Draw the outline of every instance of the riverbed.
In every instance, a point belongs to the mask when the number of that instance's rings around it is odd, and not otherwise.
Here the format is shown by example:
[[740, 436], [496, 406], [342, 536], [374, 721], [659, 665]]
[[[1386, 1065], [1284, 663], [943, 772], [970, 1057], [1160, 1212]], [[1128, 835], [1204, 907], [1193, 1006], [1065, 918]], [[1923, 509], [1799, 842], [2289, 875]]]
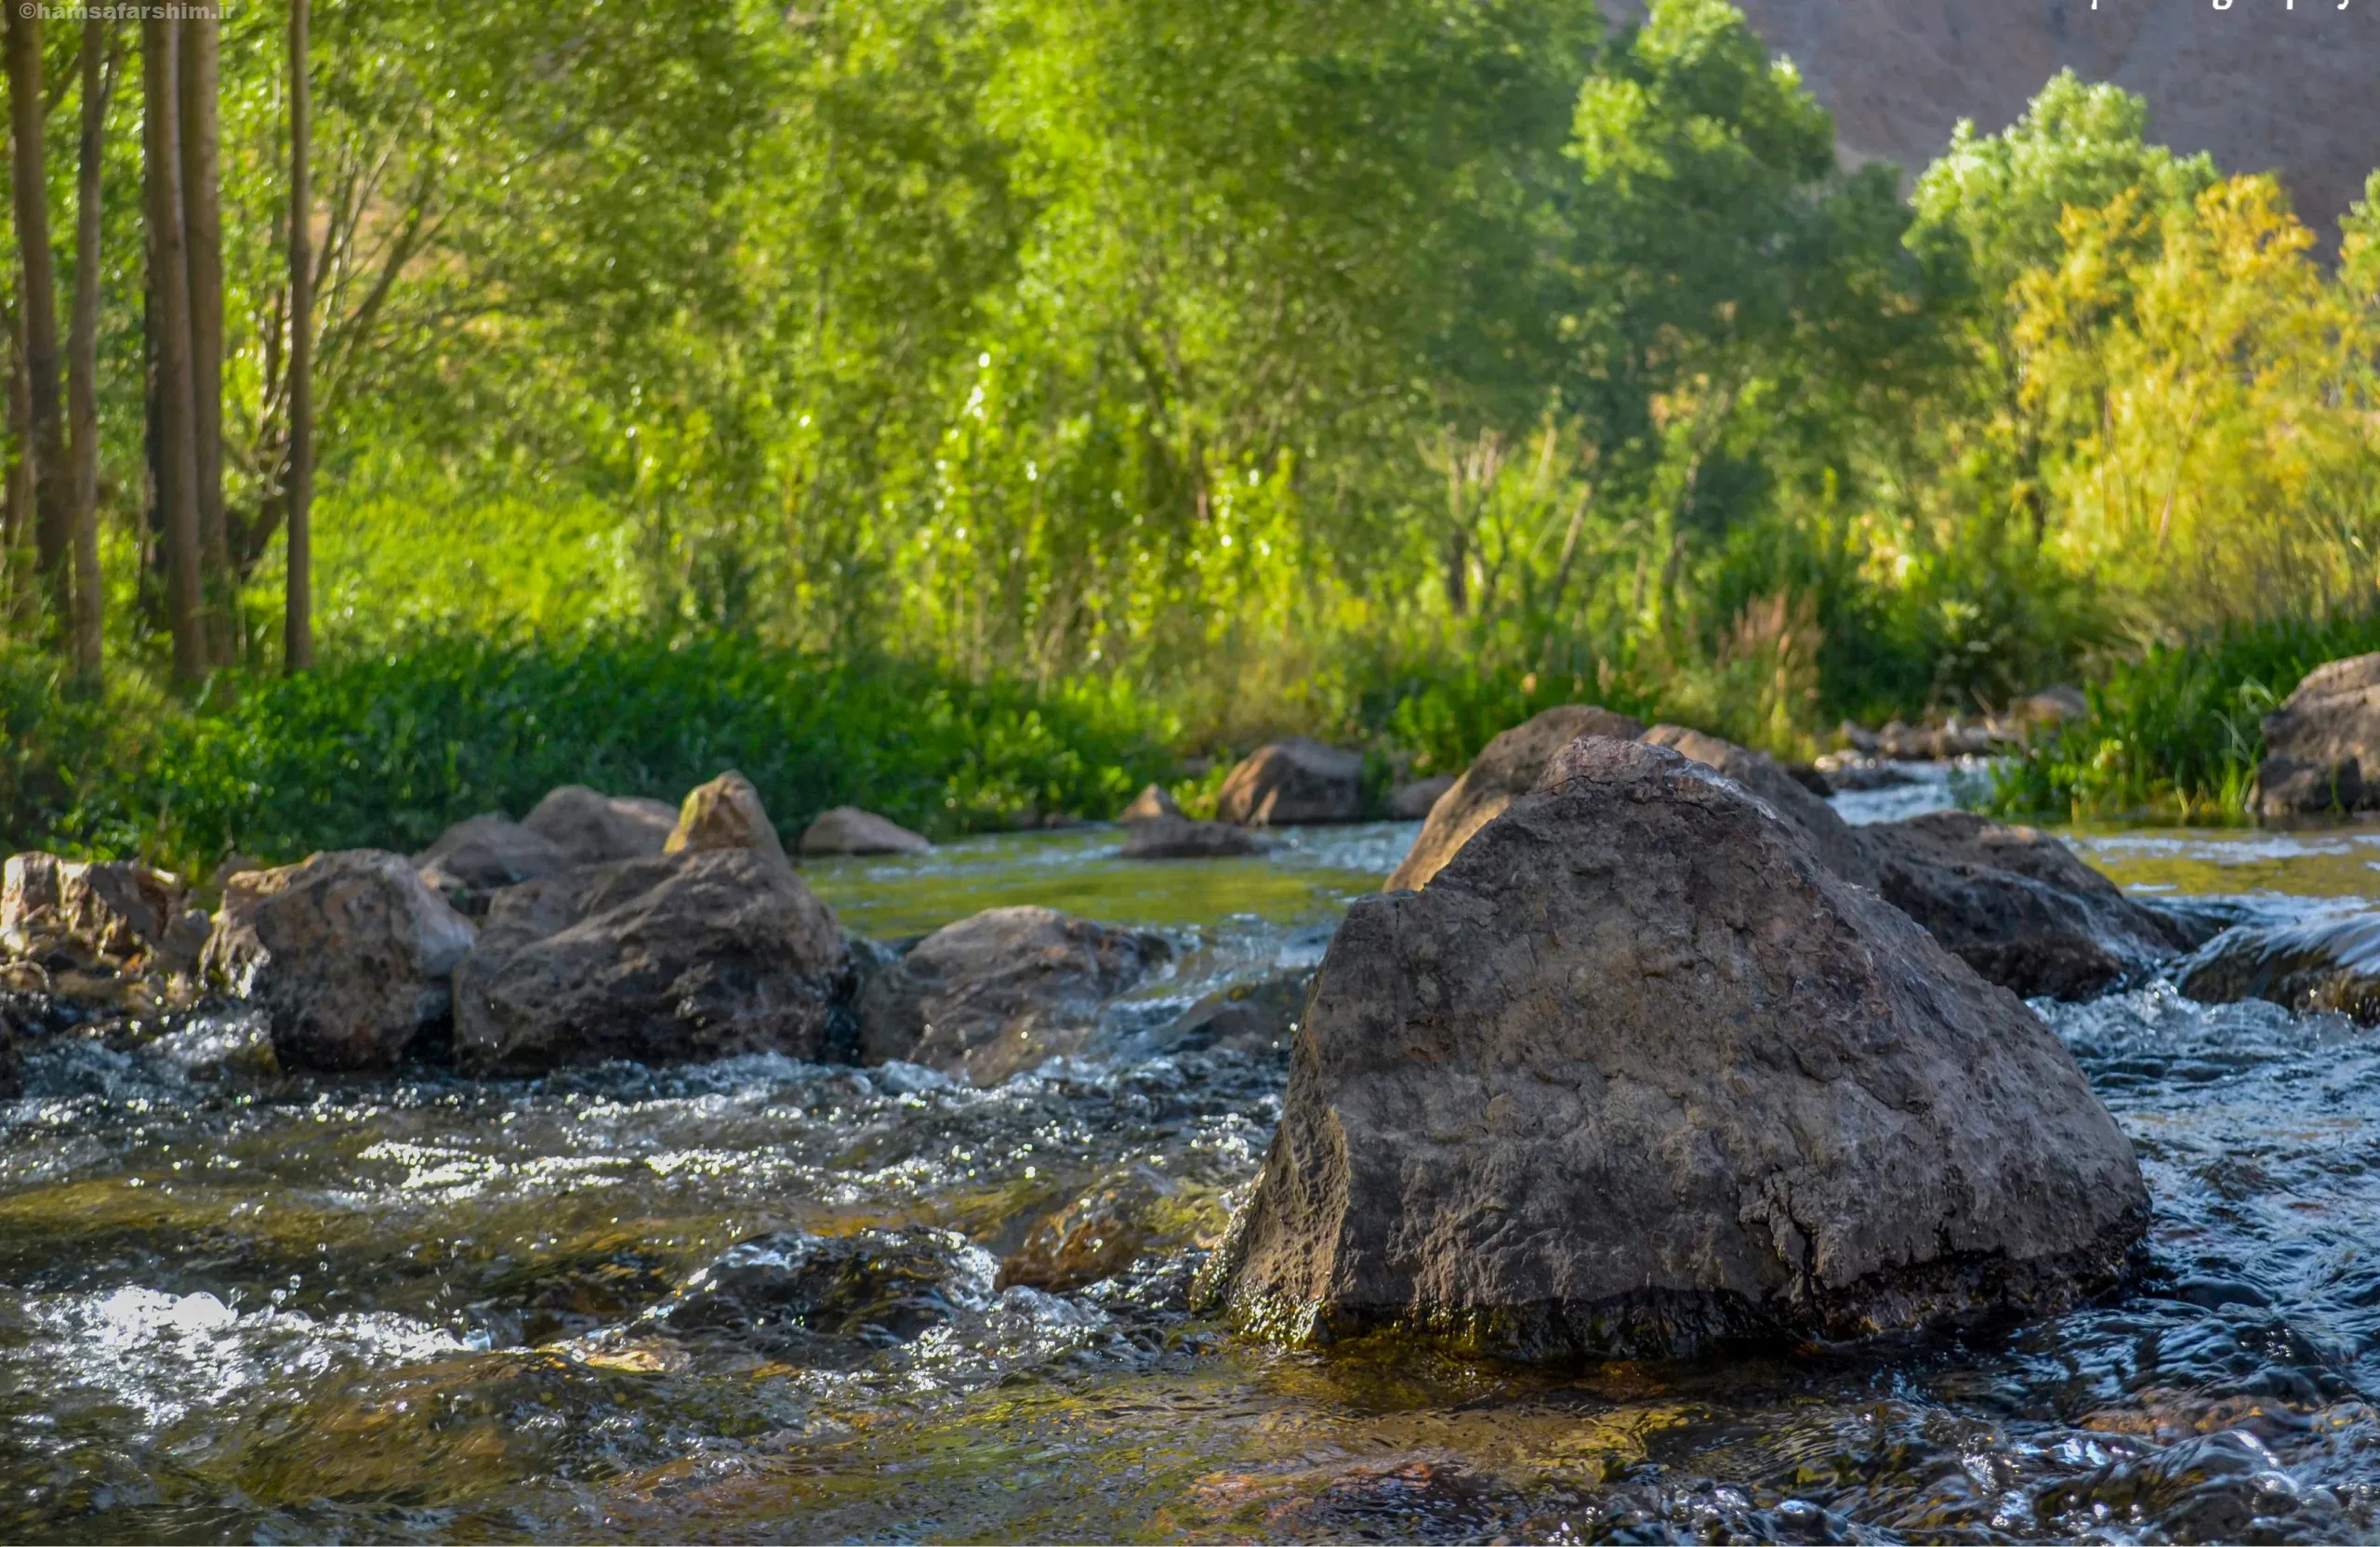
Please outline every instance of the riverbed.
[[[853, 932], [896, 939], [998, 904], [1035, 902], [1169, 935], [1174, 964], [1107, 1013], [1101, 1051], [980, 1092], [903, 1064], [869, 1071], [758, 1057], [668, 1070], [619, 1064], [527, 1081], [470, 1082], [428, 1066], [390, 1078], [282, 1078], [253, 1066], [254, 1023], [227, 1014], [151, 1041], [63, 1034], [27, 1044], [25, 1097], [0, 1109], [0, 1540], [2375, 1540], [2380, 1526], [2380, 1033], [2261, 1004], [2202, 1007], [2157, 983], [2085, 1004], [2040, 1006], [2139, 1148], [2157, 1210], [2127, 1289], [2056, 1319], [1688, 1365], [1630, 1362], [1545, 1371], [1373, 1347], [1289, 1353], [1238, 1341], [1181, 1311], [1184, 1280], [1264, 1153], [1287, 1070], [1277, 1049], [1159, 1051], [1161, 1028], [1201, 996], [1316, 963], [1349, 900], [1378, 890], [1419, 825], [1296, 829], [1263, 858], [1128, 865], [1107, 827], [975, 839], [910, 859], [841, 862], [805, 872]], [[932, 1256], [940, 1275], [923, 1328], [803, 1345], [675, 1328], [654, 1311], [734, 1243], [758, 1236], [847, 1237], [868, 1230]], [[2069, 835], [2085, 857], [2142, 894], [2242, 897], [2261, 913], [2371, 906], [2380, 897], [2380, 829], [2091, 829]], [[1079, 1293], [993, 1288], [998, 1261], [1052, 1205], [1119, 1176], [1160, 1189], [1180, 1239]], [[1839, 800], [1855, 821], [1947, 800], [1938, 781]]]

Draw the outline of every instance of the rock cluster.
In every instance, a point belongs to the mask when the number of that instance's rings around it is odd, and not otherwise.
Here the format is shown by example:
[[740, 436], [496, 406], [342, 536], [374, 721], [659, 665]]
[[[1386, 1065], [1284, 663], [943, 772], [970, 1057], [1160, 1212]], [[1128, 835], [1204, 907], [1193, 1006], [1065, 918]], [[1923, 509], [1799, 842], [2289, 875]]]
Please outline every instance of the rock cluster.
[[1466, 843], [1426, 889], [1358, 902], [1329, 945], [1295, 1051], [1283, 1119], [1254, 1195], [1202, 1288], [1246, 1322], [1311, 1338], [1393, 1326], [1519, 1353], [1684, 1351], [1745, 1333], [1845, 1334], [1907, 1325], [1979, 1305], [2053, 1305], [2109, 1280], [2147, 1218], [2147, 1194], [2130, 1146], [2054, 1036], [2011, 994], [1984, 983], [1903, 913], [1832, 872], [1802, 832], [1736, 784], [1664, 748], [1599, 736], [1567, 747], [1541, 783]]

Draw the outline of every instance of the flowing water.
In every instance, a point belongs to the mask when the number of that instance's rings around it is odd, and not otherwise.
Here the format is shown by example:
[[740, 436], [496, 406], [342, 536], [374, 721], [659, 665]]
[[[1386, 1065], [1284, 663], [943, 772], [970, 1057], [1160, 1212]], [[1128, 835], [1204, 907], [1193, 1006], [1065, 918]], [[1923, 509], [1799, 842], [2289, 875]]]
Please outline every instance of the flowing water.
[[[692, 1068], [603, 1067], [530, 1081], [470, 1082], [428, 1067], [394, 1079], [283, 1078], [258, 1067], [254, 1022], [230, 1013], [168, 1029], [70, 1028], [28, 1042], [24, 1099], [0, 1105], [0, 1540], [393, 1539], [2380, 1540], [2380, 1034], [2264, 1005], [2197, 1006], [2162, 984], [2045, 1012], [2138, 1145], [2158, 1206], [2154, 1229], [2124, 1291], [2057, 1319], [1735, 1360], [1532, 1370], [1368, 1345], [1307, 1354], [1242, 1343], [1179, 1310], [1184, 1280], [1263, 1156], [1287, 1067], [1277, 1051], [1161, 1051], [1160, 1026], [1210, 988], [1313, 965], [1348, 899], [1378, 889], [1413, 826], [1303, 830], [1264, 859], [1126, 866], [1108, 829], [999, 838], [810, 872], [853, 930], [896, 938], [993, 905], [1030, 901], [1169, 932], [1181, 947], [1171, 972], [1109, 1013], [1108, 1058], [1062, 1064], [983, 1092], [901, 1064], [867, 1071], [758, 1057]], [[2086, 856], [2141, 891], [2241, 896], [2268, 914], [2380, 897], [2380, 829], [2090, 832], [2074, 835]], [[1162, 1197], [1140, 1260], [1078, 1293], [994, 1288], [996, 1263], [1051, 1207], [1119, 1177]], [[719, 1311], [731, 1289], [824, 1262], [841, 1307], [800, 1333]], [[1942, 802], [1939, 782], [1843, 800], [1857, 820]]]

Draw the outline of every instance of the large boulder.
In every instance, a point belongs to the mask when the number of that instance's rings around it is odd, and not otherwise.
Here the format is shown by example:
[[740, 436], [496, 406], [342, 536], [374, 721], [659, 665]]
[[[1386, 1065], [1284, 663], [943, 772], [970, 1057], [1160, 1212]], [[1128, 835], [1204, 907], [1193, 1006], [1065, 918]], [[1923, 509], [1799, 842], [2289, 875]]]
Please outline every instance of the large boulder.
[[1553, 757], [1580, 734], [1631, 739], [1644, 734], [1640, 721], [1595, 706], [1571, 705], [1547, 709], [1491, 739], [1451, 788], [1435, 802], [1411, 849], [1386, 882], [1383, 891], [1413, 890], [1426, 885], [1470, 837], [1536, 785]]
[[195, 965], [207, 935], [204, 914], [193, 917], [181, 884], [171, 874], [132, 862], [76, 862], [38, 851], [10, 855], [0, 877], [0, 949], [10, 955], [35, 959], [62, 956], [79, 965], [104, 964], [119, 972], [183, 971]]
[[1220, 822], [1202, 822], [1177, 815], [1134, 819], [1124, 824], [1126, 835], [1120, 853], [1126, 859], [1165, 859], [1233, 857], [1263, 853], [1269, 846], [1264, 840], [1245, 828]]
[[2286, 701], [2262, 721], [2266, 756], [2257, 774], [2256, 796], [2263, 815], [2279, 816], [2380, 804], [2380, 653], [2331, 661], [2307, 673]]
[[1966, 812], [1944, 811], [1855, 829], [1875, 868], [1878, 890], [1982, 976], [2029, 998], [2088, 998], [2145, 972], [2196, 942], [2184, 919], [2135, 904], [2058, 840], [2030, 827], [2004, 826]]
[[1701, 732], [1673, 724], [1659, 724], [1642, 734], [1646, 744], [1668, 747], [1730, 778], [1765, 801], [1806, 838], [1823, 864], [1846, 879], [1872, 887], [1877, 883], [1876, 868], [1853, 830], [1826, 800], [1767, 755]]
[[209, 967], [256, 1001], [267, 1013], [276, 1059], [284, 1068], [347, 1070], [393, 1068], [419, 1037], [447, 1024], [451, 1011], [451, 974], [475, 938], [472, 924], [421, 879], [412, 860], [385, 851], [363, 850], [318, 853], [298, 865], [231, 877], [205, 954]]
[[2148, 1219], [2148, 1195], [2132, 1148], [2062, 1045], [2016, 997], [1983, 982], [1910, 919], [1823, 864], [1803, 833], [1732, 783], [1663, 747], [1590, 737], [1563, 751], [1535, 791], [1475, 835], [1425, 890], [1358, 901], [1329, 945], [1294, 1051], [1282, 1121], [1250, 1203], [1201, 1280], [1200, 1294], [1256, 1329], [1316, 1340], [1387, 1325], [1523, 1355], [1684, 1351], [1740, 1335], [1858, 1335], [1983, 1306], [2049, 1307], [2111, 1281]]
[[540, 833], [497, 813], [481, 813], [451, 826], [435, 841], [414, 858], [424, 881], [468, 914], [483, 914], [494, 891], [568, 868], [575, 862], [557, 842]]
[[937, 930], [870, 980], [857, 1001], [863, 1059], [872, 1064], [900, 1059], [963, 1077], [978, 1086], [995, 1086], [1051, 1058], [1080, 1053], [1091, 1043], [1104, 1002], [1130, 988], [1171, 954], [1162, 937], [1105, 927], [1039, 906], [993, 908]]
[[1217, 816], [1224, 822], [1241, 826], [1273, 826], [1351, 822], [1362, 816], [1364, 756], [1302, 737], [1290, 737], [1263, 747], [1232, 769], [1218, 795]]
[[2223, 932], [2174, 969], [2173, 975], [2182, 993], [2200, 1001], [2221, 1003], [2258, 998], [2301, 1011], [2341, 1012], [2367, 1025], [2380, 1023], [2380, 912], [2336, 912], [2289, 923], [2245, 923]]
[[869, 855], [920, 853], [934, 847], [929, 840], [881, 816], [852, 806], [840, 806], [825, 812], [806, 827], [798, 840], [798, 850], [803, 856]]
[[478, 943], [456, 972], [456, 1052], [462, 1066], [479, 1072], [530, 1072], [612, 1058], [668, 1063], [763, 1051], [814, 1057], [849, 966], [834, 913], [803, 885], [782, 857], [753, 847], [689, 850], [565, 871], [496, 893]]
[[559, 846], [573, 866], [602, 864], [661, 853], [677, 824], [680, 812], [665, 801], [639, 797], [608, 797], [588, 787], [575, 785], [555, 787], [522, 819], [522, 826]]

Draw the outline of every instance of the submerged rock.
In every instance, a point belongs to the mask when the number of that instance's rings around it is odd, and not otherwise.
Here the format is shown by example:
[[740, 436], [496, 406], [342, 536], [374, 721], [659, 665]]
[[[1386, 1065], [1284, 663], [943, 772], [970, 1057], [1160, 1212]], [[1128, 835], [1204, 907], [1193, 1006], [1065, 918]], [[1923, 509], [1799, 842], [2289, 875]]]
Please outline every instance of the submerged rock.
[[1125, 823], [1126, 834], [1120, 857], [1144, 860], [1244, 856], [1263, 853], [1270, 847], [1264, 840], [1244, 828], [1219, 822], [1199, 822], [1183, 816], [1140, 818]]
[[2281, 707], [2261, 722], [2267, 755], [2257, 775], [2256, 798], [2261, 813], [2271, 817], [2380, 804], [2380, 653], [2331, 661], [2308, 672]]
[[677, 824], [679, 811], [662, 800], [633, 797], [608, 797], [587, 787], [573, 785], [552, 789], [522, 821], [522, 826], [557, 845], [574, 866], [610, 863], [661, 853]]
[[456, 1051], [459, 1063], [475, 1072], [532, 1071], [617, 1058], [667, 1063], [761, 1051], [814, 1057], [848, 964], [835, 914], [798, 879], [783, 857], [747, 847], [681, 852], [571, 870], [496, 892], [480, 940], [456, 972]]
[[1878, 879], [1875, 866], [1854, 831], [1823, 798], [1813, 793], [1773, 758], [1715, 736], [1673, 724], [1660, 724], [1644, 733], [1642, 739], [1647, 744], [1671, 748], [1727, 776], [1767, 803], [1808, 840], [1818, 857], [1840, 877], [1872, 888]]
[[2380, 914], [2354, 911], [2285, 924], [2244, 924], [2225, 932], [2175, 968], [2173, 975], [2182, 994], [2203, 1002], [2224, 1003], [2251, 998], [2265, 999], [2294, 1010], [2344, 1013], [2366, 1025], [2380, 1024]]
[[2087, 998], [2136, 976], [2196, 942], [2183, 919], [2135, 904], [2058, 840], [2033, 828], [1999, 825], [1970, 813], [1947, 810], [1856, 830], [1875, 865], [1879, 891], [1982, 976], [2029, 998]]
[[1640, 721], [1596, 707], [1573, 705], [1547, 709], [1491, 739], [1444, 798], [1434, 803], [1420, 836], [1382, 889], [1389, 892], [1417, 889], [1426, 885], [1470, 837], [1536, 785], [1550, 760], [1578, 736], [1595, 735], [1631, 739], [1644, 734]]
[[1457, 784], [1457, 775], [1436, 775], [1400, 785], [1392, 791], [1389, 800], [1389, 815], [1399, 820], [1421, 820], [1426, 818], [1438, 800]]
[[1109, 928], [1038, 906], [993, 908], [939, 929], [871, 978], [858, 1003], [863, 1059], [871, 1065], [899, 1059], [965, 1078], [977, 1086], [992, 1087], [1052, 1057], [1078, 1054], [1090, 1044], [1103, 1003], [1138, 984], [1153, 967], [1170, 959], [1170, 949], [1159, 936]]
[[567, 868], [575, 862], [561, 846], [540, 833], [499, 814], [482, 813], [452, 826], [431, 845], [414, 858], [425, 882], [469, 915], [483, 914], [493, 892]]
[[963, 1238], [948, 1232], [917, 1228], [899, 1232], [872, 1229], [846, 1236], [825, 1237], [802, 1232], [777, 1232], [739, 1242], [697, 1273], [646, 1316], [643, 1330], [665, 1329], [674, 1334], [727, 1334], [766, 1345], [780, 1357], [853, 1355], [914, 1338], [948, 1320], [981, 1287], [972, 1282], [980, 1273]]
[[1278, 826], [1351, 822], [1362, 816], [1364, 759], [1360, 753], [1335, 748], [1304, 737], [1290, 737], [1264, 746], [1232, 770], [1218, 796], [1217, 816], [1223, 821], [1240, 826]]
[[378, 850], [319, 853], [299, 865], [231, 876], [205, 954], [210, 967], [265, 1010], [278, 1064], [288, 1069], [384, 1069], [395, 1066], [420, 1036], [444, 1026], [451, 1014], [451, 974], [475, 938], [471, 923], [421, 880], [410, 858]]
[[1176, 1192], [1175, 1183], [1144, 1166], [1137, 1166], [1093, 1187], [1036, 1223], [1018, 1249], [1001, 1263], [994, 1286], [999, 1289], [1021, 1285], [1052, 1293], [1068, 1294], [1121, 1273], [1167, 1235], [1165, 1223], [1157, 1217], [1163, 1202]]
[[1393, 1326], [1522, 1355], [1689, 1350], [1735, 1334], [1858, 1335], [1982, 1306], [2050, 1307], [2111, 1280], [2148, 1217], [2148, 1195], [2132, 1149], [2060, 1042], [2016, 997], [1984, 983], [1906, 916], [1824, 866], [1804, 835], [1733, 784], [1664, 748], [1592, 737], [1566, 747], [1536, 791], [1481, 830], [1425, 891], [1359, 901], [1330, 944], [1293, 1056], [1283, 1119], [1250, 1201], [1200, 1285], [1246, 1324], [1304, 1339]]
[[798, 840], [798, 851], [805, 856], [871, 855], [926, 852], [934, 846], [928, 839], [880, 816], [849, 805], [828, 809], [807, 826]]
[[1117, 822], [1128, 824], [1141, 820], [1168, 817], [1180, 818], [1185, 814], [1170, 792], [1153, 782], [1144, 787], [1118, 814]]
[[10, 855], [0, 877], [0, 949], [13, 956], [86, 968], [102, 964], [118, 971], [185, 971], [195, 966], [206, 938], [205, 916], [190, 908], [181, 884], [169, 873], [132, 862], [76, 862], [38, 851]]
[[1311, 971], [1284, 973], [1259, 981], [1236, 984], [1201, 998], [1157, 1034], [1153, 1046], [1165, 1053], [1218, 1051], [1276, 1055], [1289, 1048], [1298, 1027], [1314, 974]]

